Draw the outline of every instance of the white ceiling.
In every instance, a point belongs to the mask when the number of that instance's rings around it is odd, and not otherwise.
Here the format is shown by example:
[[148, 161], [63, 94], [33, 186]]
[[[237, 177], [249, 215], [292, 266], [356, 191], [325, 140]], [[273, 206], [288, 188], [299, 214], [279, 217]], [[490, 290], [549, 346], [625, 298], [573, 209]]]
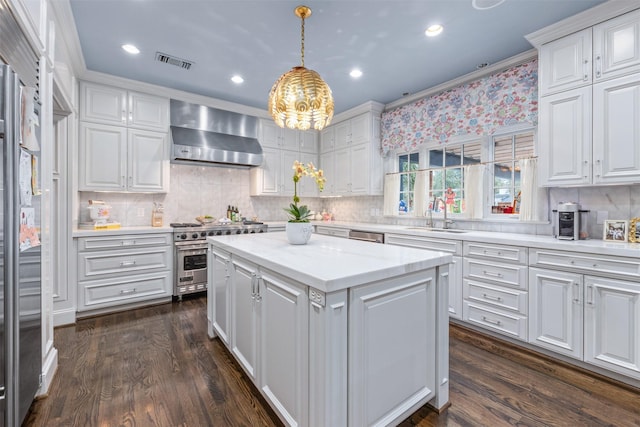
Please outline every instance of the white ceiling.
[[[332, 88], [337, 113], [371, 100], [388, 103], [471, 72], [481, 63], [492, 64], [533, 48], [522, 36], [604, 2], [604, 0], [508, 0], [494, 8], [483, 10], [474, 9], [471, 0], [327, 0], [230, 0], [70, 0], [71, 5], [87, 69], [264, 109], [270, 88], [281, 74], [300, 64], [300, 20], [292, 12], [298, 4], [306, 4], [313, 10], [305, 25], [305, 66], [317, 71]], [[193, 62], [190, 71], [155, 61], [157, 51]], [[445, 30], [439, 37], [427, 38], [423, 31], [433, 23], [441, 23]], [[142, 52], [136, 56], [127, 55], [119, 46], [126, 43], [135, 44]], [[351, 79], [348, 72], [357, 67], [365, 74], [358, 80]], [[245, 82], [238, 86], [229, 80], [235, 74], [241, 75]]]

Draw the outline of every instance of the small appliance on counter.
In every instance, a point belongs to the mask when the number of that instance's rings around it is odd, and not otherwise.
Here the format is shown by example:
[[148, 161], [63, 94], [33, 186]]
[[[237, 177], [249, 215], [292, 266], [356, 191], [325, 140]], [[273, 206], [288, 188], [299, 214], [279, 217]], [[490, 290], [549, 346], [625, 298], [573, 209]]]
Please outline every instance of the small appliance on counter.
[[559, 202], [557, 209], [553, 210], [554, 216], [554, 220], [553, 224], [554, 230], [554, 237], [560, 240], [584, 240], [588, 238], [588, 234], [587, 227], [588, 223], [586, 214], [591, 211], [580, 209], [580, 204], [573, 202]]
[[104, 230], [109, 229], [120, 229], [120, 223], [113, 221], [109, 221], [111, 210], [111, 206], [107, 205], [104, 201], [96, 200], [88, 200], [89, 206], [87, 207], [91, 221], [84, 223], [79, 223], [77, 228], [84, 229]]

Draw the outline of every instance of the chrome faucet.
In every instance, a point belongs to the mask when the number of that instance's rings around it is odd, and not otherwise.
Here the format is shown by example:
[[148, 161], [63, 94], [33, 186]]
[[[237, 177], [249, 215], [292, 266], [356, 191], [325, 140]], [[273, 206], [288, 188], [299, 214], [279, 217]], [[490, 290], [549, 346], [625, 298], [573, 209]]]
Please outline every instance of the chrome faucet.
[[444, 217], [443, 224], [443, 229], [447, 229], [449, 228], [449, 224], [453, 222], [453, 221], [447, 219], [447, 207], [445, 202], [442, 198], [438, 198], [434, 196], [434, 200], [432, 206], [434, 210], [437, 202], [441, 202], [443, 205], [443, 213]]

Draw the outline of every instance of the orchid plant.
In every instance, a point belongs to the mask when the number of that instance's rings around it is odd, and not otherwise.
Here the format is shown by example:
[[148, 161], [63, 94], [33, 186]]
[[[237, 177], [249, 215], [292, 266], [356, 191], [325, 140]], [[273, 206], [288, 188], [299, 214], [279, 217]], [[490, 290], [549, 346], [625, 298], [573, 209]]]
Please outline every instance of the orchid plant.
[[300, 179], [305, 176], [308, 176], [314, 179], [319, 190], [319, 191], [323, 191], [325, 182], [326, 180], [321, 169], [316, 169], [314, 165], [311, 162], [306, 165], [296, 160], [294, 161], [292, 169], [294, 170], [293, 178], [294, 186], [294, 192], [293, 201], [288, 208], [283, 209], [289, 214], [289, 222], [309, 222], [309, 217], [311, 216], [311, 212], [306, 205], [299, 206], [298, 204], [300, 200], [297, 193], [297, 185]]

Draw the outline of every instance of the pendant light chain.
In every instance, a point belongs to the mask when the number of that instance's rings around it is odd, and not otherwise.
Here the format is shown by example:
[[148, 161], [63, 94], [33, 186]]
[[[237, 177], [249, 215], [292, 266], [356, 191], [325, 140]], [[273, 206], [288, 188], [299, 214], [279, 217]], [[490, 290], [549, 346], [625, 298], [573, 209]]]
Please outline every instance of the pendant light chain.
[[305, 24], [305, 16], [306, 15], [302, 14], [301, 21], [301, 66], [304, 67], [304, 44]]

